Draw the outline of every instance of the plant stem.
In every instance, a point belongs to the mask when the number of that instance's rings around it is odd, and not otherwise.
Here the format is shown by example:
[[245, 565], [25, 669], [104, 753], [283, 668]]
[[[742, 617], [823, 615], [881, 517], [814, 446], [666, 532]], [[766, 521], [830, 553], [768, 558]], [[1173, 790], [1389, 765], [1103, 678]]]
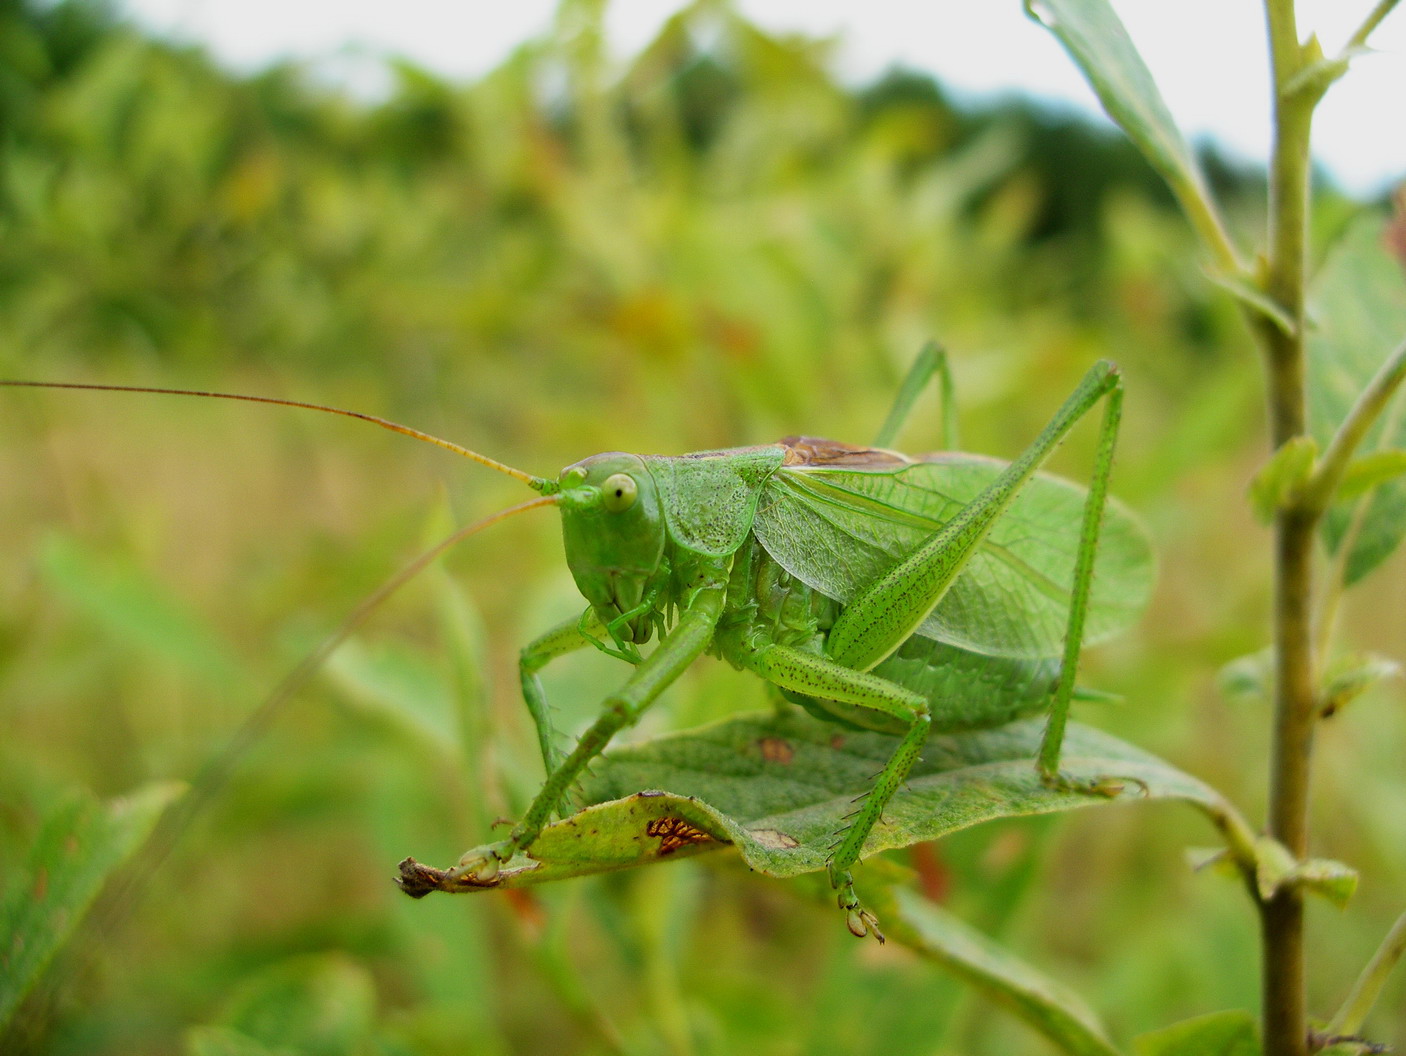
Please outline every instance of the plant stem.
[[1365, 47], [1367, 39], [1376, 27], [1396, 5], [1399, 0], [1379, 0], [1362, 24], [1349, 40], [1345, 49], [1345, 55], [1355, 49]]
[[[1298, 40], [1292, 0], [1265, 0], [1273, 74], [1274, 144], [1270, 176], [1270, 240], [1265, 289], [1293, 324], [1287, 331], [1260, 319], [1255, 326], [1267, 358], [1271, 434], [1274, 448], [1306, 432], [1304, 325], [1310, 166], [1309, 137], [1316, 94], [1286, 90], [1305, 62]], [[1296, 858], [1306, 857], [1310, 762], [1316, 713], [1312, 627], [1312, 560], [1316, 514], [1297, 508], [1280, 509], [1275, 521], [1275, 630], [1276, 686], [1268, 829]], [[1305, 985], [1303, 894], [1299, 885], [1284, 885], [1270, 898], [1261, 902], [1263, 1031], [1265, 1056], [1305, 1056], [1308, 1036]]]
[[1348, 997], [1324, 1032], [1329, 1035], [1350, 1035], [1358, 1033], [1394, 966], [1406, 953], [1406, 914], [1402, 914], [1395, 923], [1355, 983]]

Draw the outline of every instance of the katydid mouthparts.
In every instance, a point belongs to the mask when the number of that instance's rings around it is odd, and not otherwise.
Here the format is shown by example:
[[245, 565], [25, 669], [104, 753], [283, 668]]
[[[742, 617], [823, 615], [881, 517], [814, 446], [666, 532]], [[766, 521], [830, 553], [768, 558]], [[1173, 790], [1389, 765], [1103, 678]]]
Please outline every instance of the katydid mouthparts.
[[[827, 871], [852, 934], [883, 936], [855, 892], [852, 871], [885, 807], [904, 783], [930, 732], [997, 726], [1044, 709], [1049, 714], [1036, 765], [1045, 782], [1060, 783], [1060, 750], [1082, 645], [1108, 637], [1134, 622], [1149, 596], [1155, 569], [1150, 545], [1135, 517], [1107, 495], [1122, 402], [1121, 376], [1107, 361], [1093, 366], [1029, 448], [1012, 463], [953, 451], [911, 456], [888, 449], [921, 390], [935, 374], [943, 384], [944, 436], [952, 437], [946, 355], [930, 345], [915, 363], [873, 447], [797, 435], [773, 444], [672, 456], [603, 452], [566, 467], [555, 480], [525, 473], [455, 444], [371, 415], [290, 400], [174, 389], [5, 381], [0, 385], [168, 393], [287, 405], [358, 418], [453, 451], [522, 481], [542, 497], [512, 511], [554, 504], [561, 513], [566, 563], [587, 605], [583, 613], [535, 639], [520, 654], [521, 685], [547, 772], [543, 785], [507, 838], [473, 849], [451, 870], [429, 870], [406, 858], [398, 883], [411, 896], [496, 887], [505, 863], [527, 859], [541, 830], [564, 809], [570, 791], [591, 761], [697, 659], [709, 653], [776, 686], [784, 697], [825, 722], [894, 736], [893, 753], [836, 836]], [[589, 644], [633, 667], [568, 753], [560, 751], [538, 672], [549, 662]], [[1039, 472], [1065, 435], [1101, 400], [1105, 404], [1088, 488]], [[315, 655], [320, 662], [350, 631], [350, 619]], [[308, 664], [298, 680], [279, 688], [284, 698], [312, 673]], [[386, 586], [392, 589], [423, 565], [418, 562]]]

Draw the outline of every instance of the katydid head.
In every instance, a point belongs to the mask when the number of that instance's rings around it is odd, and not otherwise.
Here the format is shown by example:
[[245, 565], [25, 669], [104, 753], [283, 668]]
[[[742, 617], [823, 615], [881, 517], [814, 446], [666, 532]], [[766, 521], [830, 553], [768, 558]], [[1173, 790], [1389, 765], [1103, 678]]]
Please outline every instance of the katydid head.
[[666, 574], [663, 558], [666, 528], [655, 484], [643, 460], [632, 454], [614, 452], [595, 455], [565, 468], [559, 479], [558, 503], [561, 509], [567, 562], [580, 591], [619, 644], [647, 642], [652, 632], [654, 603]]

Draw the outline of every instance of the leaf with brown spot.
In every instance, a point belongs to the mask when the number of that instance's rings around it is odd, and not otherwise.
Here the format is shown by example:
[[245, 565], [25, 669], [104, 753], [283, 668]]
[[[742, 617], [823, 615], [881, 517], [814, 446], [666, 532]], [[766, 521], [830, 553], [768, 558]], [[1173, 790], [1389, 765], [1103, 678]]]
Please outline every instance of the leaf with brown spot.
[[758, 743], [763, 759], [768, 762], [784, 765], [790, 764], [794, 756], [794, 751], [786, 740], [774, 737], [766, 737], [760, 739]]
[[68, 941], [106, 882], [143, 845], [165, 808], [181, 794], [185, 787], [173, 781], [148, 785], [131, 795], [104, 804], [87, 795], [65, 801], [48, 816], [29, 854], [30, 883], [16, 884], [0, 910], [0, 1027], [8, 1021], [58, 951]]
[[[833, 743], [833, 727], [802, 714], [741, 716], [685, 733], [662, 737], [609, 752], [581, 790], [590, 807], [546, 828], [527, 854], [504, 865], [497, 886], [512, 887], [652, 863], [733, 844], [749, 867], [777, 878], [824, 870], [835, 835], [894, 748], [893, 737], [855, 732]], [[1037, 718], [987, 730], [932, 737], [904, 787], [893, 798], [865, 847], [866, 854], [929, 840], [984, 821], [1151, 799], [1181, 799], [1218, 818], [1232, 810], [1215, 790], [1152, 755], [1108, 735], [1077, 724], [1069, 725], [1062, 771], [1074, 781], [1122, 779], [1126, 790], [1112, 797], [1044, 786], [1034, 764], [1044, 722]], [[756, 747], [768, 739], [786, 742], [793, 754], [785, 768], [767, 762]], [[699, 836], [682, 845], [655, 842], [650, 828], [683, 826]]]

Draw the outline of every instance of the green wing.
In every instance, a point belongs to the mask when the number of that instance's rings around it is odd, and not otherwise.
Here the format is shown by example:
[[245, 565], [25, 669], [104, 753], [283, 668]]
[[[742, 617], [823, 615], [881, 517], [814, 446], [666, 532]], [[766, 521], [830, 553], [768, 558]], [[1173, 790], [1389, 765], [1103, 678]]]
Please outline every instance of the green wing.
[[[783, 568], [826, 596], [847, 604], [977, 496], [1007, 465], [998, 460], [958, 453], [941, 453], [898, 464], [857, 467], [837, 465], [788, 466], [777, 471], [764, 488], [753, 525], [759, 542]], [[1024, 488], [918, 631], [919, 635], [985, 655], [1031, 658], [1057, 656], [1062, 649], [1085, 490], [1060, 478], [1039, 474]], [[1094, 574], [1085, 641], [1095, 643], [1136, 620], [1151, 593], [1156, 567], [1147, 536], [1131, 512], [1110, 498], [1106, 509]]]

